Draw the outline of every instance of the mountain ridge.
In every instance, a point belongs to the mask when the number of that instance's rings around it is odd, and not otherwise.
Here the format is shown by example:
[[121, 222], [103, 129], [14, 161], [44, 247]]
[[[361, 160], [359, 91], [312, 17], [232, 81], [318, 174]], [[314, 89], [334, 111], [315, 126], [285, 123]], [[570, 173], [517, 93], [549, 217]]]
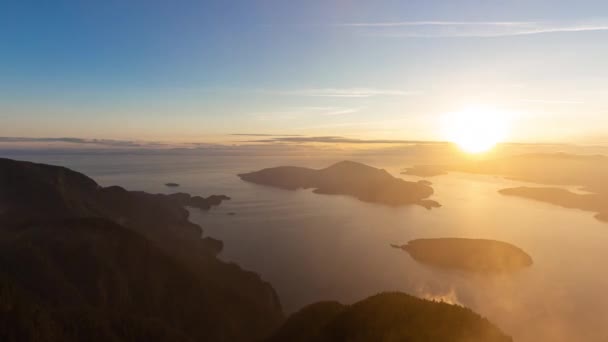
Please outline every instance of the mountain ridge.
[[[79, 310], [83, 317], [94, 313], [94, 323], [104, 323], [107, 335], [120, 342], [128, 337], [120, 335], [121, 330], [147, 326], [150, 319], [161, 322], [179, 335], [198, 340], [202, 338], [212, 341], [249, 341], [268, 335], [283, 321], [283, 314], [277, 294], [272, 287], [255, 273], [243, 270], [238, 265], [220, 261], [216, 256], [221, 250], [222, 242], [209, 238], [201, 238], [202, 228], [189, 221], [189, 212], [183, 207], [194, 199], [196, 206], [205, 210], [228, 198], [223, 196], [199, 197], [186, 194], [167, 195], [128, 191], [120, 187], [102, 187], [86, 176], [66, 168], [0, 158], [0, 242], [6, 246], [4, 257], [0, 260], [6, 281], [14, 283], [53, 321], [58, 323], [61, 340], [72, 338], [64, 330], [88, 330], [81, 327], [67, 327], [61, 317], [73, 307], [87, 309]], [[154, 310], [145, 310], [127, 305], [140, 292], [151, 292], [150, 283], [139, 281], [154, 274], [145, 272], [146, 267], [152, 267], [159, 273], [156, 277], [166, 276], [170, 286], [184, 289], [150, 297], [166, 300], [157, 303]], [[64, 299], [76, 299], [79, 293], [106, 294], [106, 300], [123, 293], [123, 299], [112, 303], [113, 311], [101, 310], [110, 303], [102, 300], [83, 300], [70, 305]], [[111, 323], [114, 312], [131, 317], [122, 328]], [[149, 255], [156, 264], [175, 265], [155, 268], [151, 264], [133, 268], [124, 267], [147, 260]], [[176, 320], [171, 312], [190, 312], [195, 319]], [[108, 264], [108, 260], [119, 260], [118, 255], [125, 255], [121, 262]], [[182, 303], [181, 311], [170, 309], [177, 303]], [[97, 244], [87, 244], [88, 239], [100, 238]], [[139, 252], [123, 254], [131, 247]], [[71, 250], [72, 258], [60, 257]], [[36, 284], [47, 284], [51, 287], [38, 288]], [[156, 300], [139, 300], [142, 305]], [[185, 290], [187, 285], [198, 290]], [[64, 275], [73, 275], [67, 282]], [[180, 320], [188, 324], [176, 325]], [[122, 244], [122, 250], [113, 247]], [[98, 287], [107, 283], [113, 286]], [[71, 259], [82, 262], [70, 263]], [[201, 297], [194, 293], [207, 294]]]

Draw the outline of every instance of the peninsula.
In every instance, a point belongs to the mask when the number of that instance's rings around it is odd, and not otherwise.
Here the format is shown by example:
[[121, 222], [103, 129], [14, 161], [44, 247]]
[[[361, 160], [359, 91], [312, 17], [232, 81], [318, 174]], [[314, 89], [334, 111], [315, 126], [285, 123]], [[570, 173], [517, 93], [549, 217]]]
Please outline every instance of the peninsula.
[[0, 158], [0, 297], [2, 301], [0, 313], [0, 341], [134, 341], [248, 341], [265, 337], [283, 321], [283, 314], [277, 295], [273, 288], [256, 274], [216, 258], [223, 246], [222, 241], [202, 236], [201, 227], [189, 221], [189, 212], [184, 205], [206, 210], [226, 200], [225, 196], [200, 197], [187, 194], [162, 195], [127, 190], [117, 186], [103, 187], [83, 174], [61, 167]]
[[604, 222], [608, 222], [608, 194], [578, 194], [562, 188], [546, 187], [517, 187], [515, 188], [508, 188], [500, 190], [499, 193], [506, 196], [514, 196], [556, 205], [565, 208], [577, 209], [596, 213], [596, 219]]

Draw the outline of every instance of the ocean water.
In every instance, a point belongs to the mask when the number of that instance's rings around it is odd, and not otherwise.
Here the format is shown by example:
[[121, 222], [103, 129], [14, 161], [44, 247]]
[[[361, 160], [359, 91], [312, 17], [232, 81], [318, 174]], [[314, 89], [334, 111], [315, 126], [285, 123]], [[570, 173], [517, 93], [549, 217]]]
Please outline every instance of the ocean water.
[[[497, 191], [503, 188], [524, 184], [497, 177], [455, 173], [430, 179], [435, 190], [434, 199], [443, 204], [442, 208], [430, 210], [417, 206], [395, 208], [362, 202], [345, 196], [318, 195], [306, 190], [288, 191], [242, 182], [236, 174], [266, 167], [285, 165], [324, 167], [341, 160], [336, 157], [291, 156], [229, 156], [117, 154], [38, 154], [6, 155], [11, 158], [66, 166], [89, 175], [104, 186], [119, 185], [131, 190], [165, 193], [181, 191], [197, 195], [226, 194], [233, 198], [208, 212], [193, 210], [191, 219], [202, 226], [205, 234], [226, 242], [221, 257], [258, 273], [276, 288], [286, 312], [292, 312], [307, 304], [322, 300], [334, 300], [350, 303], [383, 291], [402, 291], [419, 296], [467, 306], [491, 320], [518, 341], [608, 341], [608, 277], [605, 264], [608, 260], [608, 224], [595, 220], [592, 213], [567, 209], [518, 198], [501, 196]], [[413, 238], [462, 237], [496, 239], [517, 245], [533, 257], [534, 266], [514, 274], [485, 276], [432, 268], [415, 262], [406, 252], [389, 247], [392, 243], [403, 244]], [[387, 170], [397, 177], [401, 168], [421, 163], [413, 156], [401, 155], [397, 157], [366, 156], [353, 159]], [[172, 190], [163, 185], [168, 182], [179, 182], [182, 186]]]

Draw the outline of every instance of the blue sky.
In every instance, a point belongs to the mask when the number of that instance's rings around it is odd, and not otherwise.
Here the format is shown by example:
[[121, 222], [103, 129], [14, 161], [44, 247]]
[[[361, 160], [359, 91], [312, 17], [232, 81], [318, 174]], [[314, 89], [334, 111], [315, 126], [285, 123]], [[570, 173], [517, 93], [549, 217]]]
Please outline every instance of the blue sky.
[[370, 139], [442, 139], [437, 123], [441, 114], [481, 103], [513, 114], [510, 140], [590, 142], [605, 139], [608, 128], [608, 67], [608, 4], [604, 1], [493, 0], [483, 1], [19, 1], [0, 2], [0, 136], [132, 139], [175, 141], [216, 141], [231, 133], [258, 133], [349, 136]]

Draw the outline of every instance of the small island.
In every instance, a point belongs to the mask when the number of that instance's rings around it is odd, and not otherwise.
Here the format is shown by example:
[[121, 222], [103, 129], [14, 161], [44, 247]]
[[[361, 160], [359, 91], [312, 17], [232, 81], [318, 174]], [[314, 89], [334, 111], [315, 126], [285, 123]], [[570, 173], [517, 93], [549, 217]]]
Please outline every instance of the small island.
[[169, 182], [170, 183], [165, 183], [165, 186], [168, 187], [178, 187], [181, 185], [177, 183]]
[[428, 209], [440, 207], [438, 202], [428, 199], [434, 192], [433, 188], [427, 184], [416, 182], [410, 182], [392, 176], [387, 171], [352, 161], [342, 161], [324, 169], [318, 170], [301, 167], [287, 166], [264, 169], [260, 171], [237, 175], [243, 180], [252, 183], [275, 187], [288, 190], [305, 189], [314, 189], [314, 193], [323, 194], [345, 195], [357, 198], [361, 201], [396, 206], [414, 204], [422, 206]]
[[401, 174], [422, 177], [426, 178], [430, 177], [434, 177], [442, 175], [446, 175], [448, 173], [444, 167], [435, 165], [418, 165], [413, 167], [405, 169]]
[[408, 252], [413, 259], [421, 263], [437, 267], [479, 273], [503, 273], [516, 271], [531, 266], [533, 262], [531, 257], [521, 249], [513, 245], [500, 241], [480, 239], [452, 238], [437, 238], [435, 239], [420, 239], [411, 241], [402, 246], [396, 245], [391, 246]]
[[224, 201], [232, 199], [225, 195], [212, 195], [208, 197], [195, 196], [185, 193], [173, 193], [175, 194], [166, 195], [167, 197], [182, 206], [187, 207], [195, 208], [206, 211], [213, 207], [220, 205]]

